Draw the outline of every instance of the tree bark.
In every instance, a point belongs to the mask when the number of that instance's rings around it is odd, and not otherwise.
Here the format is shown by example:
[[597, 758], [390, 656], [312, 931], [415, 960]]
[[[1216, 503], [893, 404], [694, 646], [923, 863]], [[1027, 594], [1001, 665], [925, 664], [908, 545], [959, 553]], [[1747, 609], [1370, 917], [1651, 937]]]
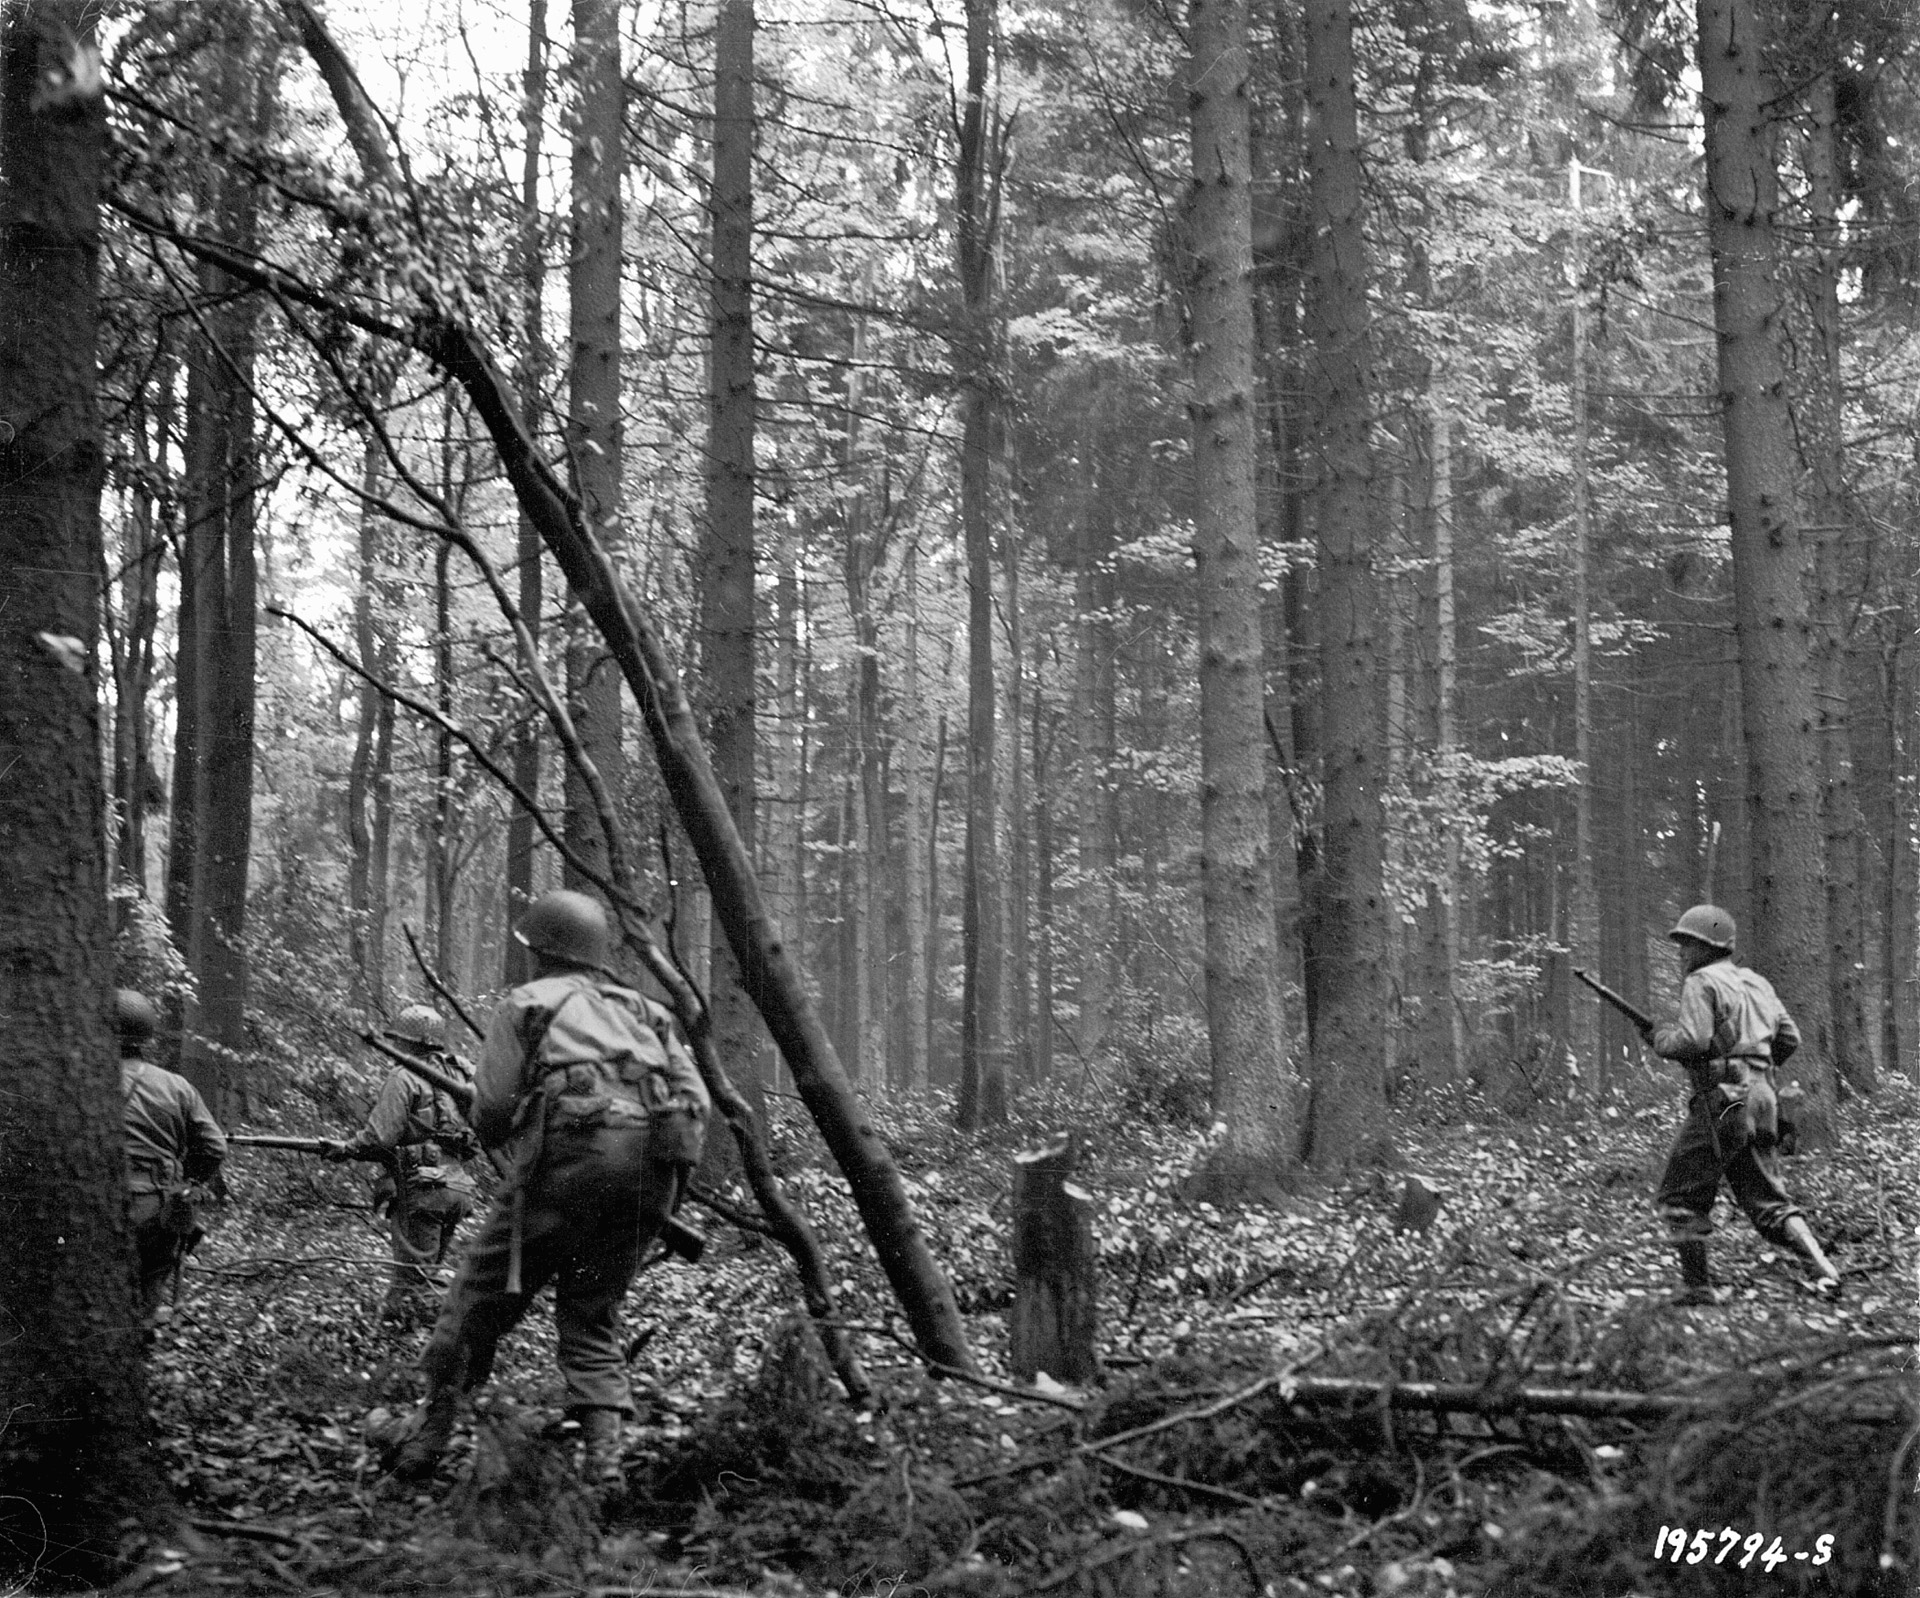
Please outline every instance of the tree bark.
[[[620, 549], [622, 472], [620, 278], [623, 209], [621, 189], [625, 161], [618, 0], [573, 0], [574, 49], [571, 74], [579, 95], [571, 146], [571, 248], [568, 273], [571, 357], [567, 435], [574, 488], [594, 537], [611, 552]], [[584, 619], [576, 618], [567, 650], [568, 701], [582, 747], [617, 805], [625, 786], [618, 670], [609, 659], [605, 642]], [[565, 781], [568, 844], [575, 854], [604, 873], [609, 849], [588, 784], [570, 762]], [[585, 886], [569, 874], [567, 886]]]
[[[750, 855], [756, 838], [755, 459], [757, 408], [752, 295], [755, 0], [719, 0], [715, 38], [713, 173], [710, 192], [711, 260], [711, 385], [706, 483], [707, 509], [700, 574], [701, 644], [709, 745], [730, 812]], [[760, 1102], [760, 1036], [751, 999], [745, 993], [724, 936], [716, 929], [710, 957], [713, 980], [708, 989], [715, 1045], [755, 1102]]]
[[1115, 585], [1109, 561], [1112, 541], [1097, 475], [1079, 529], [1076, 575], [1075, 697], [1078, 744], [1078, 859], [1073, 897], [1080, 958], [1074, 1043], [1080, 1058], [1092, 1060], [1106, 1048], [1113, 994], [1117, 912], [1114, 873], [1117, 822], [1114, 778], [1115, 702]]
[[969, 585], [967, 791], [963, 910], [963, 1002], [958, 1123], [966, 1131], [1004, 1120], [1006, 1105], [1006, 1019], [1004, 1014], [1001, 872], [997, 840], [997, 767], [991, 482], [993, 349], [991, 270], [994, 228], [988, 178], [990, 128], [987, 104], [997, 0], [966, 0], [966, 71], [956, 171], [956, 255], [964, 319], [954, 351], [963, 412], [960, 475], [961, 519]]
[[[258, 475], [252, 388], [259, 307], [255, 296], [231, 278], [210, 285], [223, 300], [203, 312], [210, 332], [208, 477], [199, 525], [188, 530], [189, 555], [197, 562], [196, 760], [194, 770], [191, 900], [186, 957], [198, 985], [187, 1007], [180, 1066], [220, 1120], [243, 1119], [251, 1102], [245, 1013], [250, 963], [244, 943], [251, 850], [256, 661], [256, 499]], [[247, 11], [228, 11], [232, 35], [220, 70], [253, 131], [265, 132], [277, 97], [275, 47], [258, 39]], [[250, 253], [258, 240], [257, 203], [250, 179], [223, 174], [218, 214], [222, 234]]]
[[1320, 635], [1323, 826], [1313, 902], [1310, 981], [1315, 993], [1307, 1157], [1314, 1170], [1333, 1174], [1371, 1150], [1383, 1109], [1385, 908], [1382, 884], [1381, 733], [1377, 649], [1378, 602], [1373, 565], [1370, 336], [1350, 0], [1310, 0], [1305, 29], [1313, 245], [1308, 284], [1309, 386], [1319, 398], [1320, 469], [1316, 495], [1320, 577], [1316, 624]]
[[1773, 112], [1777, 92], [1766, 70], [1767, 33], [1754, 0], [1698, 0], [1698, 50], [1706, 128], [1705, 200], [1712, 257], [1743, 729], [1746, 743], [1751, 906], [1742, 947], [1753, 965], [1774, 980], [1809, 1044], [1797, 1071], [1810, 1094], [1832, 1101], [1834, 1037], [1826, 977], [1826, 905], [1822, 863], [1812, 635], [1802, 577], [1803, 548], [1795, 498], [1795, 446], [1780, 343], [1784, 330], [1776, 215], [1778, 203]]
[[[546, 271], [540, 236], [540, 172], [546, 100], [546, 0], [530, 0], [527, 59], [522, 81], [522, 115], [525, 143], [521, 176], [520, 289], [524, 344], [516, 379], [522, 413], [532, 418], [537, 412], [546, 362], [543, 305]], [[511, 934], [511, 928], [535, 894], [535, 826], [532, 816], [517, 805], [508, 820], [506, 851], [506, 916], [509, 928], [504, 939], [503, 981], [510, 986], [526, 981], [532, 972], [529, 952]], [[540, 644], [543, 577], [540, 537], [530, 517], [521, 511], [516, 522], [517, 605], [535, 650]], [[512, 775], [521, 791], [537, 801], [540, 787], [540, 724], [530, 705], [513, 742]]]
[[1192, 171], [1190, 312], [1193, 395], [1190, 407], [1195, 486], [1195, 559], [1200, 613], [1201, 877], [1205, 950], [1204, 983], [1215, 1117], [1227, 1127], [1200, 1180], [1210, 1194], [1271, 1187], [1288, 1176], [1295, 1150], [1277, 962], [1266, 782], [1265, 694], [1256, 501], [1248, 25], [1247, 0], [1192, 0], [1188, 13]]
[[1812, 360], [1807, 379], [1807, 416], [1800, 432], [1811, 476], [1815, 582], [1811, 605], [1825, 870], [1827, 985], [1833, 1020], [1832, 1047], [1837, 1080], [1857, 1094], [1872, 1094], [1877, 1084], [1867, 1030], [1862, 953], [1865, 920], [1857, 866], [1861, 821], [1850, 750], [1851, 615], [1844, 555], [1851, 518], [1844, 471], [1844, 420], [1840, 307], [1841, 249], [1834, 76], [1831, 68], [1815, 75], [1808, 89], [1810, 117], [1805, 157], [1814, 252], [1809, 283]]
[[0, 872], [0, 1034], [8, 1090], [0, 1102], [0, 1319], [0, 1584], [19, 1591], [109, 1584], [122, 1573], [129, 1528], [163, 1533], [173, 1522], [147, 1441], [145, 1367], [124, 1209], [123, 1109], [107, 1001], [113, 981], [95, 665], [103, 453], [95, 401], [99, 200], [105, 139], [91, 7], [39, 0], [0, 10], [0, 350], [0, 589], [9, 623], [0, 633], [0, 743], [10, 764], [0, 788], [0, 836], [7, 840], [6, 869]]

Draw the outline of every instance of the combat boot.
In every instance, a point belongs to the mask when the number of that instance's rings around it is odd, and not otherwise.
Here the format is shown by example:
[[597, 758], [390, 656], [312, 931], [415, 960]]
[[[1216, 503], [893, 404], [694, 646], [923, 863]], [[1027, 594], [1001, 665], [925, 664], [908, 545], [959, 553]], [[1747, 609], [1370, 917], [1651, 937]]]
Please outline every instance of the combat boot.
[[405, 1435], [388, 1458], [386, 1468], [396, 1479], [413, 1482], [422, 1481], [431, 1476], [450, 1441], [458, 1413], [458, 1393], [451, 1386], [431, 1391], [407, 1426]]
[[593, 1408], [579, 1412], [584, 1444], [581, 1471], [582, 1480], [590, 1486], [604, 1488], [619, 1487], [623, 1481], [622, 1460], [624, 1417], [618, 1409]]
[[1806, 1220], [1799, 1216], [1793, 1216], [1786, 1221], [1784, 1230], [1788, 1239], [1813, 1267], [1816, 1275], [1812, 1290], [1821, 1297], [1830, 1299], [1839, 1297], [1841, 1285], [1839, 1273], [1814, 1237]]
[[1727, 1291], [1714, 1286], [1709, 1272], [1707, 1246], [1705, 1240], [1689, 1240], [1676, 1244], [1681, 1268], [1682, 1286], [1672, 1299], [1673, 1304], [1687, 1306], [1708, 1306], [1724, 1303]]

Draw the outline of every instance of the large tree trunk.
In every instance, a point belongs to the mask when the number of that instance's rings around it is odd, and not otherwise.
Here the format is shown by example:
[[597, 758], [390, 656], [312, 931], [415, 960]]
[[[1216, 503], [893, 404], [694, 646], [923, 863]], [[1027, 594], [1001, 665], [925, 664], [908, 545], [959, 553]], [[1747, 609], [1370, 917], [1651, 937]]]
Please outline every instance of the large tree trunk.
[[1310, 389], [1321, 399], [1317, 433], [1321, 456], [1316, 498], [1320, 572], [1318, 615], [1324, 780], [1322, 845], [1313, 907], [1312, 978], [1316, 991], [1307, 1156], [1316, 1171], [1334, 1173], [1369, 1151], [1382, 1119], [1385, 916], [1382, 883], [1381, 748], [1376, 632], [1378, 617], [1370, 501], [1373, 467], [1369, 441], [1371, 372], [1363, 202], [1349, 0], [1311, 0], [1305, 28], [1313, 250], [1309, 276]]
[[1246, 0], [1191, 0], [1188, 17], [1192, 169], [1190, 306], [1196, 563], [1200, 610], [1201, 770], [1201, 872], [1205, 951], [1204, 974], [1214, 1113], [1227, 1129], [1202, 1178], [1209, 1192], [1271, 1187], [1288, 1174], [1295, 1151], [1278, 975], [1266, 787], [1267, 753], [1256, 494], [1251, 226], [1252, 217]]
[[[198, 985], [187, 1010], [180, 1067], [224, 1123], [245, 1117], [250, 1100], [245, 1019], [250, 967], [244, 941], [251, 848], [256, 659], [256, 512], [258, 480], [252, 387], [259, 306], [255, 296], [225, 278], [214, 286], [223, 299], [204, 312], [210, 331], [208, 480], [198, 525], [188, 529], [189, 557], [196, 562], [198, 660], [194, 674], [198, 747], [193, 779], [192, 885], [186, 957]], [[264, 131], [271, 118], [277, 73], [271, 45], [258, 43], [249, 14], [236, 8], [223, 72], [255, 131]], [[218, 212], [222, 235], [251, 253], [257, 238], [257, 204], [250, 179], [224, 177]]]
[[164, 1491], [146, 1446], [145, 1371], [123, 1200], [125, 1181], [121, 1095], [107, 1002], [112, 982], [95, 669], [102, 451], [95, 399], [98, 229], [103, 133], [99, 92], [75, 81], [74, 68], [98, 70], [90, 6], [41, 0], [0, 9], [0, 342], [0, 386], [12, 425], [0, 440], [0, 588], [8, 620], [0, 635], [0, 742], [11, 764], [0, 790], [0, 834], [8, 843], [0, 884], [0, 1047], [8, 1084], [0, 1103], [0, 1315], [0, 1583], [12, 1592], [112, 1582], [133, 1529], [165, 1527]]
[[1834, 76], [1830, 69], [1817, 75], [1809, 87], [1810, 117], [1805, 162], [1815, 249], [1809, 292], [1813, 346], [1803, 438], [1813, 486], [1810, 502], [1815, 550], [1812, 607], [1825, 871], [1827, 986], [1833, 1021], [1832, 1046], [1837, 1079], [1857, 1093], [1871, 1093], [1877, 1085], [1866, 1025], [1863, 944], [1865, 921], [1857, 867], [1861, 824], [1850, 751], [1850, 698], [1851, 606], [1844, 556], [1851, 517], [1845, 483], [1840, 304], [1841, 251]]
[[[522, 118], [525, 140], [521, 177], [520, 286], [524, 345], [516, 379], [522, 412], [530, 418], [537, 413], [546, 358], [543, 310], [545, 264], [540, 241], [540, 171], [546, 100], [546, 0], [530, 0], [527, 60], [522, 82]], [[535, 827], [531, 814], [517, 805], [508, 820], [506, 848], [506, 915], [510, 935], [504, 937], [503, 981], [512, 986], [531, 976], [530, 953], [510, 933], [510, 929], [535, 894]], [[540, 644], [542, 592], [541, 545], [538, 530], [523, 510], [516, 525], [517, 607], [536, 652]], [[540, 720], [529, 705], [513, 740], [512, 777], [520, 791], [537, 802], [540, 785]]]
[[960, 477], [961, 518], [969, 587], [967, 788], [963, 912], [963, 995], [961, 1077], [957, 1119], [966, 1131], [1003, 1120], [1006, 1106], [1001, 873], [997, 836], [997, 766], [991, 486], [993, 348], [991, 273], [993, 222], [988, 173], [990, 133], [987, 99], [997, 8], [995, 0], [966, 0], [966, 73], [956, 173], [956, 259], [965, 316], [955, 350], [962, 409]]
[[1773, 113], [1777, 92], [1766, 71], [1767, 35], [1754, 0], [1698, 0], [1698, 47], [1706, 130], [1705, 201], [1712, 252], [1743, 726], [1746, 741], [1751, 903], [1743, 944], [1751, 963], [1774, 981], [1809, 1045], [1793, 1069], [1810, 1093], [1830, 1100], [1833, 1088], [1832, 1012], [1826, 985], [1826, 906], [1822, 862], [1812, 636], [1801, 572], [1803, 552], [1795, 498], [1795, 443], [1780, 342], [1783, 331]]
[[[571, 248], [568, 273], [571, 357], [567, 435], [575, 490], [593, 534], [610, 552], [620, 549], [622, 472], [620, 278], [623, 209], [621, 191], [625, 144], [617, 0], [573, 0], [573, 75], [578, 97], [571, 152]], [[618, 804], [625, 788], [618, 671], [591, 625], [577, 615], [567, 649], [567, 693], [575, 728], [606, 793]], [[596, 870], [606, 871], [609, 847], [587, 780], [570, 764], [566, 780], [566, 835], [570, 850]], [[569, 869], [567, 886], [588, 886]]]
[[[720, 0], [715, 39], [713, 174], [711, 189], [711, 386], [706, 516], [700, 577], [701, 645], [709, 742], [715, 769], [734, 821], [751, 855], [756, 834], [755, 445], [757, 418], [751, 288], [753, 257], [754, 33], [756, 24], [753, 0]], [[762, 1103], [757, 1063], [762, 1047], [752, 1002], [743, 990], [723, 933], [712, 937], [710, 993], [715, 1046], [753, 1102]]]

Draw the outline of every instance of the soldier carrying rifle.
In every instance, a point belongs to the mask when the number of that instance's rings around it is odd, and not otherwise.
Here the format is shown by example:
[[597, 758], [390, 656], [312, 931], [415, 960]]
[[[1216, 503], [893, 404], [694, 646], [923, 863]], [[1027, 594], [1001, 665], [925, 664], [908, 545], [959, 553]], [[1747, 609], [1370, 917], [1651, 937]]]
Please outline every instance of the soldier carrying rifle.
[[540, 1289], [551, 1281], [567, 1410], [584, 1432], [584, 1476], [608, 1485], [618, 1479], [623, 1422], [633, 1412], [626, 1365], [617, 1332], [618, 1310], [647, 1245], [667, 1227], [699, 1156], [710, 1103], [703, 1082], [667, 1011], [607, 974], [612, 942], [605, 912], [586, 895], [557, 889], [534, 903], [515, 932], [534, 958], [534, 979], [512, 990], [494, 1012], [483, 1047], [470, 1117], [484, 1147], [506, 1153], [513, 1173], [465, 1254], [420, 1362], [428, 1390], [389, 1462], [396, 1476], [415, 1479], [430, 1475], [450, 1438], [461, 1398], [488, 1379], [498, 1341], [519, 1321]]
[[113, 997], [124, 1104], [128, 1176], [128, 1212], [138, 1255], [141, 1304], [148, 1319], [157, 1319], [168, 1281], [176, 1281], [183, 1258], [204, 1236], [198, 1217], [197, 1189], [216, 1183], [227, 1151], [224, 1135], [196, 1089], [185, 1078], [144, 1059], [144, 1050], [158, 1028], [158, 1011], [144, 995], [122, 987]]
[[1815, 1270], [1814, 1291], [1825, 1298], [1838, 1295], [1840, 1277], [1781, 1183], [1777, 1152], [1779, 1113], [1772, 1072], [1800, 1046], [1799, 1030], [1770, 983], [1755, 971], [1732, 963], [1736, 932], [1733, 916], [1715, 905], [1689, 907], [1670, 931], [1684, 973], [1677, 1017], [1661, 1026], [1580, 971], [1575, 974], [1628, 1015], [1654, 1053], [1686, 1066], [1691, 1081], [1687, 1117], [1671, 1149], [1655, 1200], [1679, 1256], [1682, 1284], [1674, 1302], [1693, 1306], [1720, 1303], [1726, 1294], [1711, 1281], [1707, 1250], [1713, 1204], [1723, 1179], [1762, 1237], [1801, 1253]]
[[[384, 1206], [388, 1218], [393, 1264], [382, 1316], [404, 1327], [430, 1322], [438, 1309], [430, 1271], [444, 1260], [457, 1229], [473, 1209], [478, 1191], [466, 1164], [480, 1153], [478, 1141], [453, 1099], [397, 1065], [387, 1076], [365, 1126], [350, 1140], [327, 1142], [320, 1152], [331, 1161], [366, 1160], [386, 1167], [374, 1190], [376, 1213]], [[416, 1003], [403, 1009], [386, 1035], [405, 1054], [423, 1059], [460, 1083], [471, 1079], [467, 1065], [445, 1048], [446, 1021], [431, 1006]]]

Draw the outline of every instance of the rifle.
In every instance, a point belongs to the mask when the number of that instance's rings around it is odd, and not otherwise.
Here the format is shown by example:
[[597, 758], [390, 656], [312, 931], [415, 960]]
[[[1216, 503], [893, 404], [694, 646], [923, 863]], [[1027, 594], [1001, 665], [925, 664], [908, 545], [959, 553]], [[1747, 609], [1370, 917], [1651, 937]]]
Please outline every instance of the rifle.
[[[362, 1041], [449, 1098], [463, 1115], [470, 1115], [476, 1089], [448, 1075], [426, 1061], [390, 1046], [369, 1031], [361, 1034]], [[659, 1233], [659, 1240], [668, 1252], [692, 1264], [698, 1264], [708, 1243], [705, 1235], [670, 1215]]]
[[320, 1138], [276, 1135], [230, 1134], [226, 1140], [229, 1145], [282, 1149], [298, 1152], [316, 1154], [324, 1153], [330, 1146], [330, 1140]]
[[1617, 992], [1599, 981], [1583, 968], [1573, 968], [1572, 974], [1631, 1021], [1637, 1029], [1644, 1033], [1651, 1030], [1653, 1022], [1651, 1017]]

